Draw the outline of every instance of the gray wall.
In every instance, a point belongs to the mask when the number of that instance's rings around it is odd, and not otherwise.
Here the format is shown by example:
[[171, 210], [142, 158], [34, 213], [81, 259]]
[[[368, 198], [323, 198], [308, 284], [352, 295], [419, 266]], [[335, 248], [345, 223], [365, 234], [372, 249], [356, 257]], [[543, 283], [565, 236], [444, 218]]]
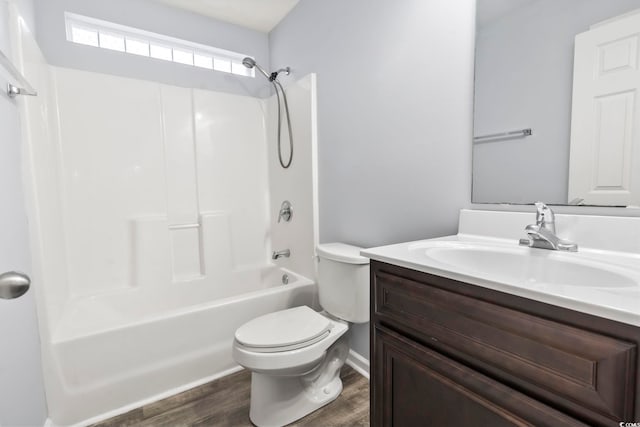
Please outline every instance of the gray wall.
[[[292, 80], [314, 71], [318, 79], [320, 242], [341, 241], [367, 247], [457, 233], [458, 210], [469, 204], [471, 177], [472, 90], [473, 77], [474, 0], [304, 0], [269, 34], [272, 67], [292, 66]], [[368, 324], [354, 328], [352, 348], [364, 356], [369, 355]]]
[[247, 29], [167, 6], [158, 2], [146, 0], [39, 0], [36, 9], [36, 23], [38, 27], [38, 42], [49, 63], [57, 66], [147, 80], [184, 87], [191, 87], [258, 96], [268, 94], [268, 85], [260, 78], [249, 78], [139, 56], [71, 43], [66, 40], [64, 13], [66, 11], [220, 48], [237, 52], [255, 57], [257, 61], [268, 67], [268, 36], [263, 33]]
[[[26, 426], [43, 425], [47, 415], [41, 364], [39, 338], [34, 293], [33, 289], [20, 298], [13, 300], [0, 300], [0, 425], [9, 426]], [[3, 202], [0, 217], [0, 273], [10, 270], [31, 271], [30, 264], [28, 229], [22, 182], [22, 151], [20, 121], [16, 102], [9, 99], [3, 89], [0, 95], [0, 128], [2, 132], [0, 139], [0, 198]], [[0, 2], [0, 49], [10, 57], [11, 46], [7, 25], [8, 10], [5, 2]], [[33, 2], [29, 0], [20, 0], [15, 2], [22, 17], [29, 28], [33, 29]], [[0, 83], [5, 84], [4, 73], [0, 77]]]
[[473, 200], [477, 202], [498, 202], [529, 203], [538, 200], [556, 204], [567, 203], [568, 173], [574, 49], [574, 35], [588, 30], [590, 25], [640, 7], [638, 0], [540, 0], [529, 4], [479, 29], [476, 47], [475, 135], [533, 127], [534, 135], [526, 138], [474, 144], [473, 169], [474, 173]]

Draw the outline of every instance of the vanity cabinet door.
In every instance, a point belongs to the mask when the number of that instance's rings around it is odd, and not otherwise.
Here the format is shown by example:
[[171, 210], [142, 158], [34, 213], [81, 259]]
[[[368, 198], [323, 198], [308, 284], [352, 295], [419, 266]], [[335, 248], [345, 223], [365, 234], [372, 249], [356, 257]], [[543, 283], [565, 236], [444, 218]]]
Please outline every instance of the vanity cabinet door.
[[384, 328], [373, 326], [374, 366], [374, 381], [372, 385], [372, 425], [377, 426], [411, 427], [481, 426], [503, 427], [510, 426], [546, 426], [553, 427], [586, 425], [483, 375], [436, 352]]
[[635, 419], [640, 410], [637, 391], [639, 329], [550, 306], [444, 278], [380, 263], [373, 262], [371, 268], [372, 291], [371, 314], [374, 323], [395, 331], [492, 378], [594, 426], [617, 425], [618, 421]]

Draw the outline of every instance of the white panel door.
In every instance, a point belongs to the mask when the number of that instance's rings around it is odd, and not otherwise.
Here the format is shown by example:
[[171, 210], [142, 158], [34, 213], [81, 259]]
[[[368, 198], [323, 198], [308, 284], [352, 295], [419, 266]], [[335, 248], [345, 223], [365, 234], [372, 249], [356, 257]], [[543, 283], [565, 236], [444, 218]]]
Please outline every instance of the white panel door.
[[[35, 425], [42, 425], [46, 413], [41, 368], [37, 319], [33, 288], [16, 299], [0, 299], [0, 426]], [[30, 272], [27, 223], [21, 181], [20, 131], [17, 109], [6, 97], [3, 91], [0, 97], [0, 128], [2, 135], [0, 142], [0, 272], [21, 271], [26, 273]]]
[[608, 21], [576, 36], [575, 49], [569, 183], [569, 201], [577, 198], [584, 199], [584, 204], [630, 206], [640, 205], [640, 81], [640, 10]]
[[[30, 426], [43, 425], [46, 417], [46, 408], [44, 396], [37, 320], [33, 288], [17, 299], [0, 299], [0, 426]], [[28, 228], [21, 177], [21, 141], [19, 117], [17, 103], [9, 99], [3, 89], [0, 95], [0, 273], [16, 270], [28, 273], [30, 269], [28, 239]], [[8, 8], [5, 2], [0, 1], [0, 30], [8, 27]], [[0, 49], [8, 54], [9, 48], [8, 35], [4, 32], [0, 31]], [[3, 88], [6, 80], [4, 74], [0, 72], [0, 82]]]

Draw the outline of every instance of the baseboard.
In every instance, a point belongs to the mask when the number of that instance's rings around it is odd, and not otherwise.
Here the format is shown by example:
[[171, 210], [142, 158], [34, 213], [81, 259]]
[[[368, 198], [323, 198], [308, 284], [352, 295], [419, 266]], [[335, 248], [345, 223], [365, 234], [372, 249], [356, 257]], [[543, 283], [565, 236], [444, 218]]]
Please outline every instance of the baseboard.
[[368, 379], [370, 378], [370, 362], [366, 358], [354, 351], [350, 349], [346, 362], [346, 364], [353, 368], [356, 371]]

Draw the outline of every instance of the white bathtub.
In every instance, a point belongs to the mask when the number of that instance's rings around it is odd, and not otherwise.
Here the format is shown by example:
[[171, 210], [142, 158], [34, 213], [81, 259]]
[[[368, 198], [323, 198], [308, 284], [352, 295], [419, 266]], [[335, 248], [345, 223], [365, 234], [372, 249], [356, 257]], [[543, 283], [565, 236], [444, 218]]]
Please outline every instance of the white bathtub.
[[[209, 381], [239, 369], [232, 359], [231, 351], [234, 332], [240, 325], [257, 316], [290, 307], [315, 304], [317, 292], [314, 282], [287, 270], [272, 267], [245, 272], [238, 275], [230, 286], [216, 286], [199, 283], [161, 286], [148, 289], [128, 289], [70, 302], [54, 333], [52, 349], [57, 391], [49, 394], [50, 419], [57, 425], [81, 424], [128, 410], [142, 402]], [[281, 284], [284, 273], [289, 277], [289, 284]]]

